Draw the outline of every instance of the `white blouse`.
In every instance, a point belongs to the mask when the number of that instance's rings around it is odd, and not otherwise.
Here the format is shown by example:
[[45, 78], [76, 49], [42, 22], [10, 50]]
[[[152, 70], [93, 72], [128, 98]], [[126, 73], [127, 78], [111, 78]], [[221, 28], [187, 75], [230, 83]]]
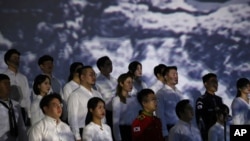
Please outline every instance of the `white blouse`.
[[112, 141], [112, 136], [110, 127], [106, 124], [102, 124], [102, 126], [98, 125], [93, 122], [91, 122], [84, 128], [82, 137], [83, 141]]

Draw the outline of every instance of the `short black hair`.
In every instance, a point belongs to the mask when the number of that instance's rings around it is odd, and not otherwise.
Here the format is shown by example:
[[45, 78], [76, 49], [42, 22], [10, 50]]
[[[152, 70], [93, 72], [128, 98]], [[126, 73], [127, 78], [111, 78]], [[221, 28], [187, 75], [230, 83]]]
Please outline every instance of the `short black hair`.
[[202, 77], [203, 83], [207, 82], [210, 78], [214, 77], [217, 78], [217, 75], [213, 73], [210, 73], [206, 74]]
[[45, 62], [48, 61], [52, 61], [53, 63], [53, 59], [54, 60], [52, 56], [48, 55], [45, 55], [41, 56], [38, 60], [38, 64], [39, 66]]
[[142, 101], [145, 101], [148, 95], [151, 94], [155, 94], [153, 90], [151, 89], [146, 88], [144, 89], [143, 89], [137, 93], [137, 99], [140, 105], [143, 107], [142, 103], [144, 102]]
[[164, 70], [167, 66], [164, 64], [160, 64], [154, 67], [154, 74], [157, 78], [157, 74], [163, 75], [162, 74]]
[[52, 93], [47, 95], [42, 98], [40, 102], [40, 106], [39, 104], [41, 110], [42, 110], [43, 113], [45, 113], [44, 109], [43, 111], [43, 107], [47, 106], [48, 107], [50, 102], [54, 99], [56, 98], [57, 99], [61, 102], [59, 103], [62, 103], [62, 99], [60, 95], [58, 93], [54, 92]]
[[5, 80], [10, 80], [9, 76], [5, 74], [0, 74], [0, 81]]
[[87, 66], [83, 66], [82, 68], [77, 69], [77, 72], [79, 76], [80, 77], [86, 69], [93, 69], [92, 66], [86, 65]]
[[108, 60], [109, 60], [111, 59], [107, 56], [102, 56], [104, 57], [100, 57], [97, 61], [96, 64], [99, 70], [100, 70], [101, 67], [104, 66], [105, 62]]
[[47, 77], [49, 80], [51, 84], [51, 82], [50, 77], [46, 75], [40, 74], [36, 76], [34, 80], [33, 88], [34, 94], [39, 95], [40, 93], [40, 89], [39, 91], [38, 85], [39, 85], [45, 81]]
[[177, 67], [175, 66], [168, 66], [163, 70], [162, 75], [163, 76], [164, 76], [168, 73], [169, 73], [170, 70], [176, 70], [177, 72]]
[[[68, 81], [71, 81], [73, 79], [73, 75], [74, 73], [78, 73], [78, 69], [79, 69], [84, 66], [84, 64], [80, 62], [73, 62], [70, 66], [70, 73], [68, 79]], [[80, 68], [77, 66], [82, 66]]]
[[4, 58], [4, 60], [7, 65], [7, 62], [13, 54], [18, 54], [20, 57], [20, 52], [18, 50], [14, 49], [10, 49], [5, 53]]
[[179, 101], [176, 106], [175, 110], [176, 114], [178, 117], [179, 119], [180, 117], [180, 113], [183, 113], [185, 108], [190, 102], [188, 99], [184, 99], [184, 100]]

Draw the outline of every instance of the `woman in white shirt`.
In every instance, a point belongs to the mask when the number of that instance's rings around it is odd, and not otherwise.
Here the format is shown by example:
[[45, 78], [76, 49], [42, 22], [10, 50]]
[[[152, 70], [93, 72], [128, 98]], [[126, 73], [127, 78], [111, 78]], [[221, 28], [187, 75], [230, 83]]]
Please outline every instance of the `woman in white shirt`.
[[250, 108], [248, 94], [250, 94], [250, 81], [246, 78], [239, 78], [236, 85], [237, 87], [237, 94], [233, 101], [231, 105], [232, 115], [233, 120], [233, 124], [243, 125], [244, 124], [250, 124]]
[[49, 93], [51, 87], [51, 83], [50, 79], [47, 75], [43, 75], [41, 74], [37, 76], [36, 77], [34, 81], [33, 88], [33, 92], [34, 90], [35, 95], [37, 95], [34, 99], [31, 104], [31, 124], [33, 125], [37, 122], [41, 120], [44, 116], [44, 115], [41, 109], [40, 110], [39, 104], [42, 98]]
[[133, 85], [133, 80], [131, 75], [127, 73], [123, 74], [121, 74], [118, 78], [118, 83], [116, 92], [116, 96], [114, 98], [112, 102], [113, 116], [113, 132], [115, 140], [116, 141], [123, 141], [132, 140], [132, 135], [131, 126], [133, 121], [137, 116], [141, 108], [135, 96], [131, 96], [128, 94], [132, 91]]
[[88, 111], [87, 116], [85, 122], [86, 125], [83, 131], [83, 133], [82, 137], [83, 141], [112, 141], [112, 139], [111, 128], [106, 124], [102, 123], [102, 120], [105, 116], [105, 103], [101, 98], [97, 97], [94, 97], [90, 99], [87, 104]]
[[133, 88], [131, 92], [130, 93], [131, 96], [135, 96], [138, 94], [136, 93], [143, 89], [148, 87], [146, 83], [142, 80], [142, 65], [141, 63], [137, 61], [134, 61], [130, 63], [128, 67], [128, 73], [132, 76], [133, 80]]

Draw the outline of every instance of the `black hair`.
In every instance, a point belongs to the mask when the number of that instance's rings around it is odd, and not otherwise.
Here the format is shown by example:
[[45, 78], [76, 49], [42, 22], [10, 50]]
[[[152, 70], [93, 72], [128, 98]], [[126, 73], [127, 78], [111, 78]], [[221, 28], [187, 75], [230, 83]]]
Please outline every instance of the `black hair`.
[[93, 116], [91, 112], [90, 113], [90, 109], [94, 110], [97, 106], [99, 102], [102, 102], [104, 105], [105, 108], [105, 104], [104, 100], [98, 97], [92, 97], [92, 98], [88, 100], [87, 107], [88, 110], [87, 115], [85, 121], [85, 125], [89, 124], [93, 119]]
[[210, 73], [206, 74], [202, 77], [203, 83], [207, 82], [209, 79], [214, 77], [217, 78], [217, 75], [213, 73]]
[[38, 61], [38, 65], [40, 66], [42, 64], [47, 61], [52, 61], [53, 63], [53, 59], [54, 60], [52, 56], [48, 55], [44, 55], [40, 57]]
[[134, 79], [134, 74], [136, 70], [138, 65], [142, 66], [142, 64], [141, 63], [137, 61], [134, 61], [130, 63], [128, 67], [128, 73], [132, 75]]
[[143, 89], [137, 93], [137, 99], [140, 105], [143, 107], [143, 104], [142, 103], [147, 100], [148, 95], [151, 94], [155, 94], [153, 90], [151, 89], [149, 89], [145, 88], [147, 89]]
[[225, 116], [229, 114], [229, 107], [227, 105], [223, 104], [222, 104], [220, 105], [219, 106], [219, 107], [216, 111], [216, 115], [221, 115]]
[[0, 81], [5, 80], [10, 80], [9, 76], [5, 74], [0, 74]]
[[86, 65], [88, 66], [84, 66], [81, 68], [77, 69], [77, 74], [78, 72], [79, 77], [83, 74], [85, 74], [87, 68], [88, 69], [92, 69], [92, 66]]
[[168, 66], [163, 70], [162, 75], [163, 76], [164, 76], [168, 73], [169, 73], [170, 70], [176, 70], [177, 72], [177, 67], [175, 66]]
[[157, 74], [163, 75], [162, 74], [164, 70], [167, 66], [164, 64], [160, 64], [154, 67], [154, 74], [157, 78]]
[[83, 66], [85, 65], [83, 63], [79, 62], [73, 62], [70, 66], [70, 74], [68, 78], [68, 82], [72, 80], [73, 78], [74, 73], [76, 73], [79, 68], [78, 66], [84, 67]]
[[36, 95], [39, 95], [40, 93], [40, 89], [38, 88], [38, 84], [39, 85], [45, 81], [47, 77], [49, 80], [51, 85], [51, 81], [49, 76], [41, 74], [40, 74], [36, 76], [34, 80], [33, 89], [33, 90]]
[[185, 109], [185, 107], [191, 102], [187, 99], [186, 99], [179, 101], [176, 106], [175, 110], [176, 114], [178, 117], [179, 119], [180, 117], [180, 113], [183, 113]]
[[7, 65], [7, 62], [13, 54], [18, 54], [20, 57], [20, 52], [18, 50], [14, 49], [10, 49], [5, 53], [4, 58], [4, 60]]
[[239, 80], [238, 78], [236, 85], [237, 89], [237, 93], [236, 97], [240, 97], [241, 95], [241, 93], [239, 89], [246, 87], [249, 83], [250, 85], [250, 81], [246, 78], [240, 78]]
[[100, 57], [97, 61], [96, 64], [99, 70], [102, 68], [100, 67], [103, 67], [106, 61], [110, 60], [111, 61], [109, 57], [107, 56], [102, 56], [104, 57]]
[[128, 73], [124, 73], [120, 75], [117, 80], [116, 95], [121, 99], [119, 100], [123, 103], [126, 103], [126, 97], [122, 96], [121, 92], [122, 94], [122, 85], [121, 87], [120, 83], [124, 83], [126, 79], [130, 77], [132, 79], [133, 79], [132, 75]]
[[56, 98], [57, 99], [61, 102], [59, 103], [62, 103], [62, 99], [60, 95], [58, 93], [54, 92], [50, 94], [45, 96], [41, 99], [40, 104], [39, 103], [40, 108], [45, 115], [45, 112], [43, 108], [44, 107], [48, 107], [51, 101]]

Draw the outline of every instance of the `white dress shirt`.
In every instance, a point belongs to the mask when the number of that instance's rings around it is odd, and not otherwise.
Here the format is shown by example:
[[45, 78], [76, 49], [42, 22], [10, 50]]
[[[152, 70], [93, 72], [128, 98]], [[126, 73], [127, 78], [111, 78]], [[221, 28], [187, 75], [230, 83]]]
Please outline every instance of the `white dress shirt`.
[[158, 80], [151, 86], [150, 85], [150, 89], [152, 89], [156, 94], [158, 91], [159, 90], [165, 86], [163, 85], [165, 85], [162, 81]]
[[106, 124], [102, 124], [102, 126], [98, 125], [93, 122], [91, 122], [84, 128], [82, 137], [83, 141], [112, 141], [112, 136], [110, 127]]
[[121, 102], [119, 97], [117, 96], [113, 99], [112, 103], [113, 109], [113, 129], [115, 140], [117, 141], [121, 140], [121, 136], [120, 132], [119, 125], [129, 125], [131, 126], [134, 119], [138, 116], [139, 110], [141, 110], [141, 107], [138, 102], [136, 97], [132, 96], [127, 98], [126, 101], [126, 103], [123, 103]]
[[40, 108], [40, 102], [43, 97], [41, 95], [37, 95], [33, 101], [32, 100], [31, 109], [31, 125], [33, 125], [37, 122], [41, 120], [44, 116], [44, 114]]
[[183, 96], [180, 91], [176, 88], [175, 90], [170, 87], [171, 86], [166, 85], [156, 93], [157, 99], [158, 100], [156, 113], [157, 117], [158, 117], [161, 119], [162, 125], [163, 136], [167, 136], [168, 134], [167, 125], [173, 125], [179, 120], [176, 114], [175, 109], [176, 106], [179, 101], [183, 99]]
[[15, 86], [16, 90], [12, 89], [11, 95], [17, 95], [15, 94], [19, 93], [17, 94], [21, 96], [21, 99], [19, 101], [21, 107], [25, 108], [25, 109], [27, 113], [29, 118], [31, 116], [30, 114], [30, 110], [31, 100], [30, 102], [31, 92], [29, 86], [27, 77], [21, 73], [19, 72], [15, 73], [12, 71], [8, 69], [3, 73], [9, 76], [12, 88]]
[[63, 88], [63, 93], [62, 94], [63, 96], [62, 97], [65, 101], [66, 103], [68, 100], [69, 96], [72, 92], [78, 88], [79, 88], [80, 85], [74, 81], [72, 80], [68, 82], [67, 82]]
[[60, 121], [57, 123], [56, 119], [53, 118], [48, 116], [45, 116], [45, 117], [30, 128], [28, 132], [29, 140], [30, 141], [75, 141], [74, 136], [69, 126], [65, 123], [61, 121]]
[[233, 124], [242, 125], [246, 124], [250, 124], [250, 105], [244, 100], [240, 97], [238, 97], [233, 100], [231, 105]]
[[208, 134], [208, 141], [224, 141], [224, 126], [222, 125], [217, 122], [211, 127], [210, 128]]
[[51, 78], [51, 85], [52, 91], [58, 93], [59, 95], [62, 91], [62, 88], [61, 83], [56, 77], [52, 75]]
[[[10, 137], [7, 132], [10, 131], [9, 118], [8, 110], [1, 102], [0, 105], [0, 137], [0, 141], [4, 141], [8, 139], [8, 141], [26, 141], [28, 139], [27, 136], [26, 132], [26, 128], [24, 124], [23, 120], [19, 103], [11, 99], [13, 107], [15, 113], [15, 117], [17, 122], [18, 130], [18, 139]], [[2, 101], [5, 102], [9, 107], [9, 101]]]
[[114, 96], [115, 98], [115, 94], [117, 85], [117, 80], [113, 77], [111, 75], [109, 80], [107, 77], [100, 73], [97, 78], [96, 80], [96, 84], [95, 84], [97, 89], [101, 94], [104, 100], [106, 105], [106, 109], [110, 111], [112, 111], [112, 100]]
[[80, 87], [74, 91], [73, 92], [69, 97], [68, 102], [68, 118], [69, 124], [73, 133], [74, 133], [76, 140], [82, 139], [81, 138], [79, 131], [79, 128], [84, 128], [85, 126], [85, 121], [88, 109], [87, 108], [87, 104], [89, 99], [93, 97], [98, 97], [102, 98], [101, 94], [97, 91], [93, 89], [90, 91], [83, 86], [81, 84]]
[[[169, 136], [169, 141], [202, 141], [201, 136], [199, 129], [195, 127], [191, 124], [183, 121], [181, 120], [179, 120], [175, 125], [175, 126], [170, 129]], [[222, 139], [221, 141], [223, 141]]]

